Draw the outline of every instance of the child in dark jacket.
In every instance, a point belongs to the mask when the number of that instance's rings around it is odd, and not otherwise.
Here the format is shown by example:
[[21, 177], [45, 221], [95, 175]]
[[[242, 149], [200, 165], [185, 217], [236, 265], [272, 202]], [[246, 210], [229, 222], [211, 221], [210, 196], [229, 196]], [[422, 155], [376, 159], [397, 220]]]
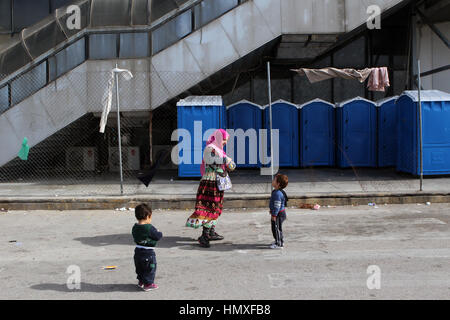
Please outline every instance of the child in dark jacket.
[[282, 228], [282, 224], [286, 219], [286, 213], [285, 209], [287, 204], [288, 199], [286, 194], [283, 189], [288, 185], [288, 176], [281, 174], [277, 174], [272, 181], [272, 185], [274, 188], [271, 195], [270, 204], [271, 223], [272, 231], [275, 241], [269, 248], [275, 249], [279, 249], [283, 248], [284, 244]]
[[156, 270], [156, 256], [154, 251], [152, 248], [156, 246], [156, 244], [163, 236], [151, 223], [152, 210], [147, 204], [140, 204], [135, 209], [135, 215], [138, 222], [133, 226], [132, 231], [133, 238], [136, 244], [134, 259], [137, 277], [139, 283], [137, 285], [145, 291], [148, 291], [158, 289], [158, 286], [154, 282]]

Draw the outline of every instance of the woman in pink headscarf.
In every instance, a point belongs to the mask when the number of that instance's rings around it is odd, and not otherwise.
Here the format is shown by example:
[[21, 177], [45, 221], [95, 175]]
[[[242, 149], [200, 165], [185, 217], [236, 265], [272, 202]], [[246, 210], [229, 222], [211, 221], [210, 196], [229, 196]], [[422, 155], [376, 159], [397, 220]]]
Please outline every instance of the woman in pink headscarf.
[[232, 159], [228, 157], [223, 149], [230, 135], [224, 129], [217, 129], [214, 133], [208, 140], [203, 155], [203, 161], [201, 167], [201, 173], [202, 177], [200, 183], [197, 193], [195, 209], [194, 213], [187, 219], [186, 226], [194, 228], [203, 227], [203, 231], [201, 236], [198, 240], [202, 247], [210, 247], [209, 241], [214, 240], [221, 240], [224, 238], [215, 232], [215, 228], [218, 219], [222, 212], [224, 191], [219, 191], [216, 180], [218, 174], [223, 176], [228, 171], [234, 170], [236, 166]]

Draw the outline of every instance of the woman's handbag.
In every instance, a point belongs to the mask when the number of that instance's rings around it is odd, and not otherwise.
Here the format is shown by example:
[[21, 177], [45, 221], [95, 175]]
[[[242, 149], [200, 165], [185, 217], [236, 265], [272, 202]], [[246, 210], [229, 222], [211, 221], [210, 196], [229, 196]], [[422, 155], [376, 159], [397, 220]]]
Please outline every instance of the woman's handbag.
[[220, 173], [217, 173], [217, 177], [216, 178], [219, 191], [224, 191], [228, 190], [232, 188], [232, 185], [231, 180], [227, 172], [226, 172], [224, 176], [221, 176]]

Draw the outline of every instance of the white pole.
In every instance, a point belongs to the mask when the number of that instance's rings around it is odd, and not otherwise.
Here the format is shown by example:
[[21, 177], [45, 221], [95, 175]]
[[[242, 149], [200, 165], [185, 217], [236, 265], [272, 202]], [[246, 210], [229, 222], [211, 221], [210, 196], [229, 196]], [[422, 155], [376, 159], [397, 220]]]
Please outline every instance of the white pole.
[[[120, 110], [119, 89], [119, 78], [117, 70], [115, 73], [116, 91], [117, 114], [118, 135], [118, 142], [119, 156], [120, 176], [120, 187], [121, 195], [123, 195], [123, 172], [122, 159], [121, 138], [121, 133], [120, 114]], [[116, 70], [118, 67], [116, 63], [116, 65]]]
[[270, 140], [271, 160], [271, 181], [273, 181], [274, 175], [273, 170], [274, 166], [273, 147], [273, 143], [272, 124], [272, 113], [271, 94], [271, 82], [270, 67], [270, 63], [268, 60], [267, 65], [268, 83], [268, 87], [269, 107], [269, 120], [270, 136]]
[[423, 147], [422, 126], [422, 118], [421, 97], [421, 89], [420, 64], [420, 60], [418, 60], [418, 94], [419, 114], [419, 136], [420, 144], [419, 148], [420, 156], [420, 191], [423, 191]]

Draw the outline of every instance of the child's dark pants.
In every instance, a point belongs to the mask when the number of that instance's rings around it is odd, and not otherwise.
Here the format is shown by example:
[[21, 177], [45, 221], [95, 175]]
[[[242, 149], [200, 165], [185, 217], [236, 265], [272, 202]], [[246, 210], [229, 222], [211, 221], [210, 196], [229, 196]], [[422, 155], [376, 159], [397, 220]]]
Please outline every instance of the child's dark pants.
[[134, 260], [136, 269], [137, 279], [146, 285], [155, 283], [154, 282], [157, 264], [156, 263], [156, 256], [154, 250], [152, 249], [135, 248]]
[[277, 214], [276, 221], [271, 220], [272, 230], [276, 245], [281, 246], [283, 246], [284, 242], [283, 237], [282, 227], [282, 223], [286, 220], [286, 215], [285, 211], [283, 211]]

